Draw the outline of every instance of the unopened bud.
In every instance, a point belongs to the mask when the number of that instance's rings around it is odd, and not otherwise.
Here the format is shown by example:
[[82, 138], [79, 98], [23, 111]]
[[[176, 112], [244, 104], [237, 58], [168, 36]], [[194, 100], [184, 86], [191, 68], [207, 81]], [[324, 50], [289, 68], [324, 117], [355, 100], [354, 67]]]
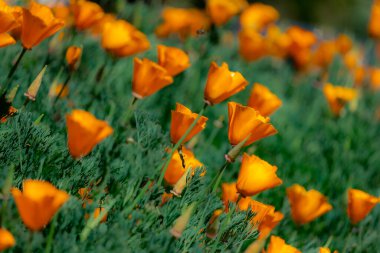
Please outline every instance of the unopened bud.
[[188, 224], [193, 211], [196, 205], [195, 203], [190, 204], [178, 219], [174, 222], [174, 225], [170, 231], [170, 232], [176, 239], [180, 238], [183, 232]]
[[180, 197], [183, 191], [187, 184], [187, 177], [191, 169], [192, 168], [188, 168], [182, 176], [177, 182], [174, 186], [174, 187], [171, 191], [175, 196]]
[[251, 134], [249, 134], [246, 138], [235, 146], [225, 155], [225, 159], [230, 163], [233, 163], [240, 153], [242, 148], [243, 148], [245, 144], [248, 140], [250, 138]]
[[29, 87], [27, 91], [24, 95], [30, 100], [35, 101], [35, 99], [37, 95], [39, 89], [42, 82], [43, 77], [47, 67], [46, 64], [43, 69], [41, 71], [36, 78]]

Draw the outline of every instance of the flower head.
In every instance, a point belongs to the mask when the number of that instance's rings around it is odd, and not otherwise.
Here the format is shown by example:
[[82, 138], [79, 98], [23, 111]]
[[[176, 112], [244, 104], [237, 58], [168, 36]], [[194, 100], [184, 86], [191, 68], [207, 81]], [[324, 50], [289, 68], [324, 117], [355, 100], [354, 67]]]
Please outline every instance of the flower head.
[[268, 246], [266, 253], [301, 253], [301, 251], [300, 251], [294, 247], [286, 243], [282, 238], [275, 236], [271, 236], [269, 245]]
[[13, 236], [8, 230], [1, 228], [0, 229], [0, 251], [1, 251], [5, 250], [14, 246], [16, 242]]
[[248, 6], [248, 4], [246, 0], [208, 0], [207, 3], [207, 10], [210, 16], [213, 23], [219, 26], [224, 24], [228, 22], [231, 18], [237, 14], [243, 9]]
[[104, 15], [104, 11], [103, 10], [98, 4], [91, 1], [83, 0], [71, 0], [70, 6], [73, 13], [74, 18], [74, 22], [77, 29], [82, 30], [87, 29], [91, 27], [97, 23]]
[[17, 13], [18, 9], [7, 5], [3, 0], [0, 0], [0, 34], [5, 33], [19, 26], [19, 24], [17, 18]]
[[369, 23], [368, 28], [370, 36], [374, 38], [379, 39], [380, 37], [380, 1], [376, 0], [375, 0], [372, 6], [372, 8]]
[[0, 33], [0, 48], [15, 44], [16, 42], [16, 41], [13, 37], [6, 33]]
[[243, 30], [239, 32], [239, 52], [242, 57], [246, 60], [249, 61], [253, 61], [263, 57], [268, 54], [267, 49], [267, 42], [262, 34], [253, 29], [243, 29]]
[[282, 105], [282, 101], [273, 93], [266, 87], [265, 86], [258, 83], [255, 83], [253, 88], [248, 102], [248, 106], [249, 106], [260, 112], [260, 114], [264, 116], [268, 116], [270, 115], [278, 109]]
[[187, 69], [190, 65], [190, 61], [189, 57], [185, 52], [178, 48], [174, 47], [167, 47], [163, 45], [158, 45], [157, 50], [158, 48], [158, 64], [167, 70], [167, 71], [171, 76], [175, 76]]
[[357, 97], [357, 92], [355, 89], [343, 87], [341, 86], [334, 86], [330, 83], [326, 83], [323, 89], [323, 91], [325, 96], [330, 107], [332, 112], [337, 116], [339, 115], [341, 111], [347, 103], [353, 100]]
[[348, 201], [347, 212], [350, 219], [353, 224], [356, 224], [365, 218], [378, 203], [380, 203], [380, 198], [371, 195], [363, 191], [355, 189], [349, 189], [348, 194]]
[[260, 31], [268, 25], [274, 22], [279, 19], [279, 14], [278, 12], [274, 7], [260, 3], [254, 3], [244, 10], [240, 17], [240, 22], [242, 29], [253, 29], [257, 31]]
[[222, 200], [224, 204], [225, 208], [225, 211], [228, 211], [229, 204], [230, 202], [234, 203], [238, 200], [239, 194], [236, 188], [236, 183], [234, 182], [232, 183], [223, 183], [222, 186]]
[[75, 46], [71, 46], [67, 49], [66, 54], [66, 61], [71, 71], [76, 70], [79, 66], [82, 54], [82, 48], [80, 47]]

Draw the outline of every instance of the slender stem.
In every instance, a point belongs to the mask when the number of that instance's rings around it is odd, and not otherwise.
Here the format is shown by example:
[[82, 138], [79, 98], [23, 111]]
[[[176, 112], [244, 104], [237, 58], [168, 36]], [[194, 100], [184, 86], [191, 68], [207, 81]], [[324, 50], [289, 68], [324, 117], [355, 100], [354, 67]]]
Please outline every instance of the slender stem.
[[135, 109], [136, 102], [138, 101], [138, 97], [137, 99], [135, 96], [133, 96], [129, 107], [125, 117], [125, 122], [123, 122], [123, 126], [125, 123], [125, 125], [129, 125], [129, 122], [132, 116]]
[[27, 49], [25, 48], [23, 48], [15, 63], [10, 70], [10, 71], [7, 76], [5, 87], [3, 93], [2, 93], [3, 95], [6, 94], [10, 86], [12, 79], [12, 78], [18, 67], [23, 57], [27, 51]]
[[219, 169], [217, 176], [214, 178], [210, 186], [212, 187], [212, 193], [216, 192], [216, 191], [221, 180], [224, 172], [227, 167], [228, 167], [230, 163], [227, 161], [226, 161], [223, 166]]
[[54, 236], [56, 224], [57, 215], [55, 215], [52, 222], [50, 226], [50, 228], [45, 249], [45, 253], [50, 253]]
[[29, 236], [27, 248], [26, 252], [28, 253], [32, 253], [33, 251], [33, 241], [34, 233], [31, 229], [29, 232]]
[[171, 159], [173, 155], [182, 144], [185, 139], [196, 125], [199, 120], [203, 114], [208, 105], [205, 103], [198, 115], [193, 122], [189, 127], [184, 134], [180, 139], [175, 145], [172, 149], [164, 164], [163, 169], [162, 167], [158, 168], [158, 170], [161, 169], [162, 168], [162, 170], [158, 181], [158, 185], [161, 185], [163, 178], [169, 165]]
[[64, 90], [68, 84], [72, 76], [72, 73], [74, 72], [70, 71], [65, 81], [56, 97], [53, 103], [53, 108], [54, 106], [62, 94]]

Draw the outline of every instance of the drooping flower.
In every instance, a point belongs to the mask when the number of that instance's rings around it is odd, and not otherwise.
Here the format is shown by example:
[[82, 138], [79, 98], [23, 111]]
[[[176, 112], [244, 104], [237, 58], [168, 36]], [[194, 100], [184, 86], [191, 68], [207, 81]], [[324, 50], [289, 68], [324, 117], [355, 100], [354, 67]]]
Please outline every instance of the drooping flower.
[[66, 116], [66, 121], [68, 136], [68, 145], [70, 154], [75, 158], [79, 158], [85, 156], [90, 153], [93, 148], [100, 142], [112, 134], [113, 130], [105, 121], [97, 119], [90, 113], [86, 111], [76, 109]]
[[253, 3], [255, 4], [251, 4], [248, 8], [246, 8], [240, 16], [240, 22], [242, 29], [252, 29], [258, 31], [260, 31], [268, 25], [274, 22], [279, 19], [279, 14], [277, 10], [273, 7], [272, 6], [260, 3]]
[[69, 67], [70, 71], [72, 71], [76, 70], [79, 66], [82, 54], [82, 48], [80, 47], [75, 46], [71, 46], [67, 49], [66, 54], [66, 61]]
[[376, 205], [380, 203], [380, 198], [371, 195], [363, 191], [355, 189], [349, 189], [348, 194], [348, 201], [347, 212], [349, 217], [351, 221], [351, 223], [356, 224], [358, 223], [366, 217]]
[[223, 183], [222, 186], [222, 200], [224, 204], [225, 208], [225, 211], [228, 212], [229, 203], [235, 203], [238, 199], [239, 195], [237, 190], [236, 187], [236, 183], [234, 182], [232, 183]]
[[282, 238], [275, 236], [271, 236], [269, 245], [268, 246], [266, 253], [302, 253], [298, 249], [286, 243]]
[[29, 9], [23, 8], [23, 20], [22, 25], [21, 40], [23, 47], [27, 49], [31, 49], [41, 43], [45, 39], [51, 36], [60, 30], [64, 25], [63, 20], [57, 19], [53, 14], [50, 8], [46, 6], [37, 3], [31, 0]]
[[134, 70], [133, 75], [132, 86], [133, 96], [139, 99], [149, 96], [155, 93], [173, 82], [173, 78], [168, 74], [167, 70], [156, 63], [145, 58], [144, 59], [134, 58]]
[[[172, 117], [170, 133], [172, 143], [177, 143], [182, 137], [192, 124], [198, 116], [198, 114], [194, 113], [189, 109], [183, 105], [179, 103], [176, 104], [176, 109], [171, 111]], [[187, 136], [182, 143], [185, 143], [191, 139], [200, 132], [206, 127], [206, 122], [208, 118], [204, 116], [201, 116], [193, 128]]]
[[[168, 167], [165, 173], [164, 178], [167, 184], [171, 185], [175, 185], [180, 178], [184, 175], [187, 170], [191, 168], [193, 172], [196, 168], [202, 167], [203, 165], [199, 160], [198, 161], [193, 153], [193, 152], [184, 147], [182, 147], [182, 154], [184, 161], [181, 160], [181, 158], [178, 152], [174, 152], [174, 153], [171, 159]], [[183, 165], [183, 161], [184, 162], [185, 168]]]
[[375, 0], [372, 6], [372, 8], [368, 27], [370, 36], [376, 39], [380, 39], [380, 2], [379, 0]]
[[185, 70], [190, 66], [190, 60], [188, 55], [182, 50], [178, 48], [174, 47], [168, 47], [163, 45], [159, 45], [157, 46], [158, 56], [158, 64], [167, 70], [167, 71], [171, 76], [175, 76], [179, 74]]
[[219, 26], [224, 24], [228, 22], [232, 17], [236, 15], [242, 10], [248, 6], [248, 2], [245, 0], [208, 0], [207, 3], [207, 10], [210, 16], [213, 23]]
[[102, 8], [96, 3], [91, 1], [83, 0], [71, 0], [70, 7], [73, 13], [75, 25], [78, 30], [82, 30], [90, 28], [98, 22], [104, 16], [104, 12]]
[[240, 170], [236, 185], [238, 192], [244, 196], [252, 196], [257, 194], [261, 192], [275, 187], [282, 184], [282, 180], [276, 176], [277, 167], [271, 165], [265, 161], [254, 155], [249, 156], [247, 153], [244, 153]]
[[33, 180], [28, 179], [23, 182], [23, 189], [22, 193], [18, 188], [13, 188], [11, 191], [20, 215], [24, 223], [31, 231], [36, 231], [43, 229], [50, 221], [55, 214], [65, 202], [69, 199], [69, 195], [65, 192], [58, 189], [48, 182], [45, 181]]
[[204, 96], [205, 102], [211, 105], [220, 103], [235, 94], [245, 89], [249, 82], [243, 77], [241, 73], [235, 72], [230, 71], [227, 63], [223, 63], [220, 67], [214, 62], [212, 62], [209, 70], [206, 85], [204, 92]]
[[0, 48], [15, 44], [16, 42], [16, 41], [13, 37], [6, 33], [0, 33]]
[[339, 116], [339, 115], [344, 107], [347, 103], [353, 100], [357, 97], [357, 92], [355, 89], [339, 86], [334, 86], [330, 83], [328, 83], [324, 85], [323, 90], [325, 96], [330, 107], [330, 108], [334, 115]]
[[248, 102], [248, 106], [249, 106], [260, 112], [260, 114], [264, 116], [268, 116], [272, 114], [274, 112], [282, 105], [282, 101], [273, 93], [266, 87], [264, 85], [257, 83], [255, 83], [253, 88]]
[[292, 217], [295, 222], [300, 225], [308, 223], [328, 212], [332, 209], [332, 205], [328, 203], [327, 198], [319, 192], [315, 190], [311, 190], [307, 191], [301, 185], [295, 184], [287, 189], [287, 196], [289, 200], [291, 209]]
[[0, 251], [1, 251], [5, 250], [14, 246], [16, 242], [12, 234], [7, 230], [3, 228], [0, 228]]
[[115, 21], [111, 21], [105, 24], [102, 33], [102, 47], [108, 52], [113, 55], [117, 57], [125, 57], [145, 51], [150, 48], [150, 43], [145, 34], [138, 30], [132, 25], [126, 21], [122, 20], [117, 20]]
[[268, 117], [264, 117], [257, 111], [250, 107], [246, 106], [233, 102], [229, 102], [228, 105], [229, 118], [229, 122], [228, 137], [231, 145], [237, 145], [248, 137], [248, 139], [244, 146], [248, 146], [254, 142], [266, 137], [273, 135], [277, 133], [277, 131], [270, 122], [270, 120]]

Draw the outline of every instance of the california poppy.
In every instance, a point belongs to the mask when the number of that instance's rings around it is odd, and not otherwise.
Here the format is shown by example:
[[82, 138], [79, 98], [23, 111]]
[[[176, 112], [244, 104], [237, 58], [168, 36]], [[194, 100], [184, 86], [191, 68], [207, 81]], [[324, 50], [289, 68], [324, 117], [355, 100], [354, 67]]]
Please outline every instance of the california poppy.
[[249, 106], [260, 112], [260, 114], [264, 116], [268, 116], [272, 114], [274, 112], [282, 105], [282, 101], [273, 93], [266, 87], [264, 85], [257, 83], [255, 83], [251, 92], [251, 94], [248, 102], [248, 106]]
[[363, 191], [355, 189], [349, 189], [348, 194], [348, 201], [347, 212], [350, 219], [353, 224], [357, 224], [358, 223], [365, 218], [378, 203], [380, 203], [380, 198], [371, 195]]
[[102, 33], [102, 47], [108, 52], [113, 55], [117, 57], [124, 57], [132, 55], [146, 50], [150, 48], [150, 43], [147, 38], [146, 35], [138, 30], [132, 25], [126, 21], [122, 20], [117, 20], [115, 21], [110, 21], [104, 25]]
[[37, 3], [31, 0], [29, 9], [23, 8], [23, 18], [22, 27], [21, 40], [22, 44], [25, 49], [31, 49], [40, 43], [45, 39], [56, 33], [58, 31], [64, 26], [64, 22], [62, 20], [55, 18], [50, 8], [46, 6]]
[[268, 25], [274, 22], [279, 18], [279, 14], [277, 10], [273, 7], [272, 6], [260, 3], [253, 3], [255, 4], [251, 4], [248, 8], [246, 8], [240, 16], [240, 22], [242, 29], [252, 29], [258, 31], [260, 31]]
[[71, 0], [70, 7], [73, 13], [74, 18], [74, 22], [77, 29], [82, 30], [90, 28], [92, 26], [104, 16], [104, 12], [102, 8], [96, 3], [91, 1], [81, 0]]
[[277, 167], [271, 165], [265, 161], [254, 155], [249, 156], [247, 153], [244, 153], [240, 170], [236, 185], [238, 192], [244, 196], [252, 196], [257, 194], [261, 192], [275, 187], [282, 184], [282, 180], [276, 176]]
[[268, 245], [266, 253], [302, 253], [298, 249], [286, 243], [282, 238], [275, 236], [271, 236], [269, 245]]
[[190, 65], [190, 61], [189, 57], [185, 52], [178, 48], [174, 47], [168, 47], [163, 45], [159, 45], [157, 46], [158, 54], [158, 64], [167, 70], [167, 71], [171, 76], [175, 76], [187, 69]]
[[274, 210], [276, 209], [272, 206], [268, 206], [268, 211], [264, 217], [259, 225], [258, 229], [260, 233], [258, 239], [262, 239], [266, 238], [277, 225], [283, 220], [284, 216], [281, 212], [277, 211]]
[[249, 197], [244, 197], [239, 200], [238, 205], [239, 210], [244, 211], [250, 210], [251, 212], [255, 213], [255, 216], [254, 216], [252, 221], [250, 222], [255, 226], [253, 227], [258, 227], [259, 225], [270, 210], [270, 206], [266, 205], [262, 203], [252, 199]]
[[372, 68], [370, 69], [369, 70], [369, 79], [370, 85], [373, 90], [380, 90], [380, 68]]
[[305, 188], [297, 184], [287, 188], [287, 196], [289, 200], [291, 209], [292, 217], [295, 222], [300, 225], [308, 223], [328, 212], [333, 208], [328, 202], [326, 197], [316, 190], [312, 190], [306, 191]]
[[[176, 104], [176, 109], [171, 111], [172, 117], [170, 133], [172, 143], [177, 143], [182, 137], [192, 124], [198, 116], [198, 114], [194, 113], [189, 109], [183, 105], [179, 103]], [[193, 128], [184, 140], [183, 143], [185, 143], [188, 141], [204, 129], [205, 129], [206, 125], [207, 117], [201, 116]]]
[[66, 54], [66, 61], [68, 65], [70, 70], [73, 71], [77, 69], [80, 63], [81, 58], [82, 54], [82, 48], [80, 47], [75, 46], [71, 46], [67, 49]]
[[15, 28], [19, 25], [15, 16], [16, 15], [15, 11], [17, 10], [13, 7], [9, 6], [2, 0], [0, 0], [0, 34], [3, 33], [5, 33]]
[[246, 60], [248, 61], [252, 61], [257, 60], [267, 55], [268, 54], [267, 49], [267, 42], [262, 34], [253, 29], [243, 29], [243, 30], [239, 32], [239, 52], [242, 57]]
[[65, 202], [69, 199], [69, 195], [65, 192], [57, 189], [51, 184], [49, 182], [29, 179], [23, 182], [23, 191], [13, 187], [11, 191], [20, 215], [26, 227], [33, 231], [37, 231], [43, 229], [50, 221], [55, 214]]
[[339, 115], [344, 107], [347, 103], [353, 100], [357, 97], [357, 93], [356, 89], [339, 86], [334, 86], [330, 83], [328, 83], [324, 85], [323, 90], [325, 96], [330, 107], [330, 108], [334, 115], [339, 116]]
[[15, 44], [16, 42], [16, 41], [13, 37], [6, 33], [0, 33], [0, 48]]
[[352, 49], [353, 43], [350, 37], [344, 34], [340, 34], [335, 40], [335, 45], [338, 52], [343, 55], [347, 53]]
[[[325, 247], [320, 247], [319, 249], [319, 253], [331, 253], [331, 250], [329, 248]], [[334, 253], [338, 253], [339, 252], [335, 250]]]
[[227, 63], [223, 63], [220, 67], [214, 62], [212, 62], [209, 70], [206, 85], [204, 92], [204, 96], [205, 102], [211, 105], [220, 103], [235, 94], [245, 89], [249, 82], [243, 77], [241, 73], [237, 72], [233, 72], [229, 70]]
[[149, 96], [160, 90], [173, 82], [173, 78], [169, 74], [166, 69], [162, 67], [156, 63], [145, 58], [144, 59], [134, 58], [134, 70], [133, 75], [132, 86], [133, 96], [139, 99]]
[[190, 168], [195, 171], [195, 169], [203, 166], [203, 164], [198, 160], [196, 158], [192, 151], [189, 150], [184, 147], [182, 147], [182, 156], [184, 160], [184, 163], [185, 167], [183, 167], [183, 162], [178, 152], [174, 152], [174, 153], [171, 159], [168, 167], [165, 173], [164, 178], [167, 184], [171, 185], [175, 185], [180, 178], [184, 175], [186, 171]]
[[272, 56], [282, 58], [286, 57], [289, 53], [289, 49], [291, 45], [291, 40], [290, 36], [286, 33], [281, 31], [280, 27], [277, 26], [273, 24], [269, 26], [268, 26], [265, 39], [265, 45], [267, 53], [268, 54]]
[[7, 230], [3, 228], [0, 228], [0, 251], [1, 251], [5, 250], [14, 246], [16, 242], [12, 234]]
[[277, 133], [277, 131], [270, 122], [270, 118], [262, 116], [259, 112], [250, 107], [246, 106], [233, 102], [229, 102], [228, 105], [229, 122], [228, 137], [231, 145], [236, 145], [248, 138], [244, 146], [248, 146], [254, 142], [266, 137], [273, 135]]
[[102, 34], [104, 29], [107, 24], [113, 22], [117, 20], [115, 14], [107, 13], [105, 13], [101, 19], [97, 21], [94, 25], [91, 26], [91, 33], [95, 36], [100, 35]]
[[107, 122], [100, 120], [96, 118], [90, 113], [83, 110], [74, 110], [66, 116], [66, 121], [68, 136], [68, 145], [70, 154], [75, 158], [79, 158], [85, 156], [90, 153], [93, 148], [100, 142], [112, 134], [113, 130], [108, 124]]
[[225, 211], [228, 212], [229, 203], [234, 203], [238, 200], [239, 194], [236, 188], [236, 183], [234, 182], [232, 183], [223, 183], [222, 186], [222, 200], [224, 204], [225, 208]]
[[213, 23], [219, 26], [224, 24], [228, 22], [231, 18], [237, 14], [246, 7], [248, 6], [248, 4], [246, 0], [208, 0], [207, 3], [207, 10], [210, 16]]
[[379, 0], [375, 0], [373, 3], [371, 13], [368, 27], [370, 36], [376, 39], [379, 39], [380, 37], [380, 2]]
[[337, 52], [337, 49], [335, 41], [324, 41], [319, 44], [317, 48], [314, 52], [312, 58], [313, 63], [317, 66], [324, 69], [327, 69], [328, 67], [332, 62]]

